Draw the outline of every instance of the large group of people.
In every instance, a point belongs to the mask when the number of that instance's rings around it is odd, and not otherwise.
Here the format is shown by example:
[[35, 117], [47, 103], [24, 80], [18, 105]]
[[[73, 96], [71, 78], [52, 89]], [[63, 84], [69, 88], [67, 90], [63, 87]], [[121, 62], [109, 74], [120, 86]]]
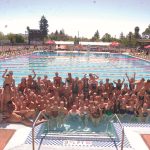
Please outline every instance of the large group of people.
[[[116, 81], [110, 82], [110, 79], [108, 78], [103, 82], [100, 77], [95, 74], [86, 74], [80, 79], [77, 77], [73, 78], [71, 73], [69, 72], [64, 82], [58, 72], [56, 72], [54, 78], [50, 80], [46, 74], [44, 77], [36, 76], [36, 72], [32, 69], [33, 74], [31, 74], [26, 77], [22, 77], [21, 82], [17, 85], [15, 85], [15, 80], [13, 76], [13, 71], [9, 71], [6, 69], [1, 77], [4, 79], [3, 87], [0, 88], [0, 110], [3, 116], [3, 122], [22, 123], [28, 126], [32, 126], [33, 122], [37, 115], [41, 110], [50, 121], [49, 122], [54, 125], [59, 127], [63, 126], [66, 120], [69, 119], [73, 121], [81, 121], [85, 127], [86, 125], [87, 127], [89, 120], [94, 126], [98, 126], [102, 119], [106, 119], [113, 115], [113, 114], [117, 114], [121, 118], [128, 116], [130, 122], [135, 117], [139, 119], [140, 121], [145, 122], [149, 119], [150, 113], [150, 80], [146, 80], [146, 82], [144, 78], [138, 81], [135, 80], [136, 74], [134, 73], [133, 77], [129, 77], [126, 72], [126, 79], [119, 79]], [[46, 121], [42, 116], [38, 121], [37, 124]]]

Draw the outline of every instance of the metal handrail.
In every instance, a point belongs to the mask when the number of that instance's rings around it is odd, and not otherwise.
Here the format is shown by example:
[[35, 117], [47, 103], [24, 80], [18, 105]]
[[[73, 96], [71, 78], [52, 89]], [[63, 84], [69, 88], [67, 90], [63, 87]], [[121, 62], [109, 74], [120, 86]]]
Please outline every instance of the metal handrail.
[[[33, 121], [32, 130], [32, 150], [35, 150], [35, 139], [34, 136], [35, 138], [34, 134], [34, 130], [37, 122], [41, 115], [46, 119], [48, 120], [48, 119], [42, 111], [41, 110], [35, 119], [34, 123]], [[48, 123], [49, 123], [49, 122], [48, 121]], [[49, 128], [49, 125], [48, 126]]]
[[124, 128], [118, 116], [116, 115], [118, 114], [114, 114], [110, 119], [109, 122], [115, 118], [116, 118], [121, 128], [122, 132], [121, 146], [121, 150], [123, 150], [124, 141], [124, 137], [125, 133], [124, 132]]

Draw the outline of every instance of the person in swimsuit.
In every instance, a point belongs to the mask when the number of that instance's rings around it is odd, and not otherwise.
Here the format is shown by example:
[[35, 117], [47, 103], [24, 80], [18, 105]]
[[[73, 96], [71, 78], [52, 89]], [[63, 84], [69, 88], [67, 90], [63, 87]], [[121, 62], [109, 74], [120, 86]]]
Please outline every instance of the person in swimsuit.
[[150, 80], [148, 79], [144, 84], [144, 87], [146, 92], [150, 97]]
[[11, 103], [12, 94], [12, 90], [10, 86], [11, 85], [6, 84], [2, 91], [2, 95], [1, 104], [1, 108], [2, 110], [0, 111], [7, 111], [8, 108], [7, 105], [10, 101]]
[[9, 85], [11, 88], [13, 86], [14, 88], [15, 84], [15, 80], [13, 78], [13, 72], [11, 71], [10, 70], [8, 74], [6, 74], [8, 70], [6, 68], [5, 71], [3, 75], [2, 74], [2, 78], [4, 78], [3, 88], [4, 87], [6, 86], [4, 85]]
[[66, 86], [71, 86], [73, 81], [72, 74], [70, 73], [68, 73], [68, 76], [65, 81]]
[[135, 77], [136, 73], [135, 72], [132, 78], [128, 78], [130, 77], [126, 74], [128, 73], [125, 74], [127, 78], [129, 83], [129, 87], [131, 91], [135, 89]]
[[140, 105], [143, 106], [143, 105], [145, 101], [145, 89], [143, 87], [137, 94]]
[[[33, 121], [30, 120], [30, 117], [29, 112], [27, 115], [27, 111], [22, 111], [24, 110], [20, 111], [15, 111], [15, 104], [11, 101], [10, 100], [7, 104], [8, 110], [4, 112], [3, 113], [3, 121], [9, 123], [21, 123], [27, 126], [31, 126], [33, 125]], [[38, 120], [36, 124], [37, 125], [46, 121], [47, 120]], [[31, 115], [33, 114], [31, 113], [30, 113]]]
[[142, 79], [136, 82], [136, 92], [139, 92], [141, 88], [142, 89], [144, 87], [145, 79], [143, 77]]
[[68, 110], [67, 109], [64, 105], [64, 102], [62, 101], [61, 100], [60, 105], [58, 109], [59, 116], [58, 117], [58, 126], [60, 127], [64, 126], [64, 123], [66, 119], [67, 113], [68, 115]]
[[55, 77], [53, 78], [54, 84], [56, 88], [60, 87], [61, 83], [62, 83], [62, 79], [59, 75], [57, 71], [55, 74]]
[[102, 117], [102, 110], [97, 106], [93, 106], [90, 112], [90, 117], [92, 122], [95, 127], [97, 127]]
[[136, 109], [135, 105], [133, 101], [131, 101], [129, 105], [126, 106], [126, 112], [128, 115], [130, 119], [129, 118], [129, 123], [133, 120], [136, 115]]
[[90, 72], [89, 77], [89, 81], [90, 89], [92, 93], [97, 92], [98, 81], [96, 81], [100, 78], [95, 74], [91, 74]]
[[32, 75], [28, 75], [27, 82], [27, 87], [31, 89], [33, 89], [33, 80], [35, 79], [36, 75], [35, 71], [33, 69], [32, 71], [34, 75], [32, 78]]
[[73, 105], [71, 110], [69, 112], [69, 116], [68, 116], [70, 120], [71, 118], [71, 121], [75, 121], [75, 122], [80, 120], [80, 116], [79, 118], [80, 114], [79, 110], [78, 110], [76, 105]]
[[55, 101], [53, 106], [50, 108], [51, 112], [50, 111], [51, 116], [49, 117], [51, 117], [51, 121], [52, 125], [50, 125], [54, 128], [55, 126], [57, 129], [58, 125], [59, 114], [59, 110], [57, 101]]
[[23, 77], [21, 78], [21, 82], [18, 86], [18, 91], [22, 93], [23, 93], [25, 88], [27, 87], [26, 79], [27, 78]]
[[124, 84], [125, 79], [123, 79], [122, 83], [120, 79], [118, 79], [117, 83], [116, 81], [112, 81], [116, 84], [116, 89], [119, 90], [123, 89], [122, 88], [123, 82]]
[[110, 119], [113, 114], [113, 110], [114, 106], [113, 107], [113, 102], [109, 100], [106, 104], [105, 107], [105, 114], [106, 120], [109, 120], [109, 117]]
[[84, 126], [85, 127], [86, 127], [88, 123], [89, 113], [87, 107], [88, 106], [83, 106], [85, 105], [82, 106], [79, 108], [80, 116], [82, 122]]
[[76, 77], [72, 84], [72, 97], [74, 102], [75, 99], [78, 95], [79, 91], [79, 87], [78, 83], [79, 79], [80, 78]]
[[149, 111], [148, 106], [146, 102], [145, 104], [144, 102], [143, 107], [141, 107], [140, 113], [139, 117], [140, 115], [140, 120], [143, 122], [148, 122], [150, 115], [150, 109]]
[[84, 99], [89, 99], [89, 85], [88, 80], [90, 79], [86, 78], [83, 78], [85, 79], [82, 79], [83, 84], [83, 88], [82, 91], [83, 89]]

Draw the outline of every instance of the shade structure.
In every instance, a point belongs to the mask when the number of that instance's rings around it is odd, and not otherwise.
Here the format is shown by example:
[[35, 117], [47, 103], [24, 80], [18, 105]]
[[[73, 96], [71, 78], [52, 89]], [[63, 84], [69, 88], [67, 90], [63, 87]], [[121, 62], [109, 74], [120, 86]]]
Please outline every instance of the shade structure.
[[55, 45], [56, 44], [55, 41], [49, 40], [44, 43], [50, 45]]
[[144, 46], [145, 49], [150, 49], [150, 45], [146, 45], [148, 46]]
[[110, 46], [117, 47], [121, 44], [120, 43], [115, 41], [111, 43]]

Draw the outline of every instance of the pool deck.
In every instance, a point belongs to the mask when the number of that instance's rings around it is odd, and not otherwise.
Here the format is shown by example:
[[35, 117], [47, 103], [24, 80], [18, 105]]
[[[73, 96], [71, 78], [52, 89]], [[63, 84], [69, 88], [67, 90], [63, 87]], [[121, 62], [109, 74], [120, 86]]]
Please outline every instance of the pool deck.
[[[5, 128], [6, 129], [15, 129], [16, 131], [4, 149], [5, 150], [23, 150], [32, 149], [32, 144], [25, 144], [25, 142], [30, 134], [31, 134], [31, 127], [27, 127], [23, 125], [19, 124], [2, 124], [0, 127], [1, 129]], [[149, 150], [148, 146], [146, 144], [141, 136], [141, 134], [150, 134], [150, 125], [143, 125], [139, 126], [135, 125], [134, 127], [133, 123], [131, 126], [129, 126], [125, 124], [124, 126], [126, 138], [128, 139], [128, 143], [129, 142], [131, 147], [125, 147], [124, 150]], [[72, 144], [68, 145], [57, 145], [57, 143], [56, 143], [52, 145], [48, 145], [42, 144], [39, 146], [38, 142], [36, 145], [35, 143], [35, 149], [42, 150], [50, 150], [48, 149], [55, 150], [60, 150], [60, 148], [63, 150], [102, 150], [114, 150], [118, 148], [112, 147], [102, 147], [100, 146], [96, 147], [92, 147], [88, 145], [86, 146], [85, 144], [83, 145]], [[118, 150], [121, 148], [119, 146]]]

